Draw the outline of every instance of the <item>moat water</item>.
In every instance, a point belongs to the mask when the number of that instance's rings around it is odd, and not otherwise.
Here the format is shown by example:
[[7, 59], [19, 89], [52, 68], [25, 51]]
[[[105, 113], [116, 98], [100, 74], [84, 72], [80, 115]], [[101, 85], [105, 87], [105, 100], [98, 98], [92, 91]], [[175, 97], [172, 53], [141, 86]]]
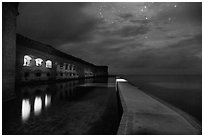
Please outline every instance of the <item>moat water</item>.
[[118, 101], [115, 89], [115, 78], [101, 78], [95, 79], [91, 78], [84, 80], [77, 80], [62, 82], [58, 82], [54, 84], [47, 84], [19, 87], [21, 88], [16, 89], [16, 98], [2, 104], [3, 108], [2, 126], [2, 130], [3, 134], [26, 134], [30, 135], [41, 134], [49, 135], [58, 134], [93, 134], [97, 135], [104, 134], [116, 134], [119, 125], [120, 119], [120, 114], [118, 108]]

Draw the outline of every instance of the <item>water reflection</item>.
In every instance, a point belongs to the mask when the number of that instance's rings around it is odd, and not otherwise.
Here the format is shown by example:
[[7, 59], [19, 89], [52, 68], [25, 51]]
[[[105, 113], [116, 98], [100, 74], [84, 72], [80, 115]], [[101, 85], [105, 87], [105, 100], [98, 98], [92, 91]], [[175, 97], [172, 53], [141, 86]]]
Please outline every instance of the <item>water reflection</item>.
[[47, 95], [46, 93], [45, 98], [45, 107], [48, 107], [51, 103], [51, 95]]
[[21, 118], [23, 122], [27, 121], [31, 116], [37, 116], [44, 112], [42, 111], [46, 108], [49, 108], [53, 103], [55, 104], [60, 101], [69, 101], [74, 100], [78, 95], [79, 97], [81, 93], [79, 93], [76, 91], [75, 90], [76, 87], [83, 83], [93, 83], [94, 81], [94, 79], [90, 79], [92, 78], [79, 81], [81, 80], [76, 80], [63, 82], [59, 82], [54, 84], [46, 84], [35, 86], [25, 86], [18, 89], [20, 89], [20, 93], [19, 95], [22, 100], [22, 114]]
[[34, 107], [34, 113], [35, 115], [39, 115], [42, 109], [42, 101], [41, 96], [40, 98], [39, 96], [35, 98]]
[[94, 79], [92, 78], [87, 78], [89, 79], [85, 79], [84, 83], [93, 83], [94, 81]]
[[31, 108], [31, 107], [30, 103], [28, 99], [23, 99], [22, 102], [22, 120], [23, 122], [27, 121], [30, 116]]
[[[59, 112], [67, 114], [67, 109], [62, 108], [65, 106], [72, 108], [71, 106], [77, 107], [79, 102], [83, 101], [80, 107], [84, 108], [84, 100], [88, 100], [92, 97], [98, 96], [98, 90], [94, 90], [98, 87], [81, 87], [80, 85], [93, 82], [93, 84], [98, 84], [102, 83], [102, 84], [106, 85], [106, 79], [89, 79], [85, 80], [82, 79], [74, 81], [59, 82], [50, 84], [32, 85], [27, 85], [19, 87], [16, 90], [17, 95], [15, 100], [7, 102], [3, 104], [4, 108], [3, 112], [4, 112], [2, 119], [3, 119], [2, 123], [4, 131], [8, 134], [9, 133], [15, 133], [18, 131], [22, 130], [30, 132], [36, 132], [29, 129], [39, 128], [39, 124], [38, 122], [45, 118], [52, 120], [52, 116]], [[68, 109], [71, 113], [69, 114], [74, 115], [79, 113], [72, 113], [73, 109]], [[104, 92], [107, 89], [103, 88]], [[49, 125], [50, 120], [48, 123], [44, 123]], [[40, 130], [44, 130], [41, 127]], [[100, 90], [103, 90], [100, 88], [99, 86]], [[101, 94], [104, 95], [104, 93]], [[89, 101], [88, 104], [89, 106]]]

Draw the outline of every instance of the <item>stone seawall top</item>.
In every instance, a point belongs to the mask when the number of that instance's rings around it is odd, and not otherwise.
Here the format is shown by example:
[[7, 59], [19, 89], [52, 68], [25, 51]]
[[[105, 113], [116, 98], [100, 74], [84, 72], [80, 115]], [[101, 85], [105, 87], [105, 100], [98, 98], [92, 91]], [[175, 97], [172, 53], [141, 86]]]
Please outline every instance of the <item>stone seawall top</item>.
[[192, 135], [201, 134], [201, 129], [196, 128], [196, 127], [191, 124], [183, 117], [175, 111], [153, 98], [137, 88], [126, 81], [118, 81], [117, 84], [117, 90], [120, 96], [121, 103], [122, 103], [123, 112], [119, 128], [118, 130], [118, 134], [123, 134], [123, 135], [127, 134], [138, 135], [136, 134], [147, 135]]

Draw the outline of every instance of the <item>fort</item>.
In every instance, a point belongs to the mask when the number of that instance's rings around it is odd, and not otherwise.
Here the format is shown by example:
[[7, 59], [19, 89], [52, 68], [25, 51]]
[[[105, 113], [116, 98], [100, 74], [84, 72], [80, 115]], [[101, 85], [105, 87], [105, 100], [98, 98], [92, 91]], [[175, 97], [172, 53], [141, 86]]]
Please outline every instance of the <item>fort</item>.
[[3, 85], [3, 100], [7, 100], [13, 97], [15, 88], [17, 86], [20, 84], [32, 82], [46, 81], [67, 80], [81, 78], [86, 78], [102, 76], [108, 76], [108, 66], [97, 66], [83, 60], [70, 55], [64, 53], [56, 49], [49, 45], [44, 44], [30, 39], [23, 36], [19, 34], [16, 34], [16, 18], [18, 15], [18, 3], [3, 3], [3, 35], [2, 43], [3, 63], [2, 62], [3, 70]]
[[58, 50], [57, 50], [51, 46], [40, 43], [41, 42], [34, 41], [25, 37], [21, 35], [17, 34], [16, 40], [17, 44], [17, 58], [16, 69], [17, 67], [16, 74], [16, 80], [18, 83], [22, 83], [35, 81], [58, 80], [66, 80], [80, 78], [86, 78], [102, 76], [107, 76], [108, 74], [108, 67], [106, 66], [97, 66], [95, 65], [75, 57], [64, 53]]

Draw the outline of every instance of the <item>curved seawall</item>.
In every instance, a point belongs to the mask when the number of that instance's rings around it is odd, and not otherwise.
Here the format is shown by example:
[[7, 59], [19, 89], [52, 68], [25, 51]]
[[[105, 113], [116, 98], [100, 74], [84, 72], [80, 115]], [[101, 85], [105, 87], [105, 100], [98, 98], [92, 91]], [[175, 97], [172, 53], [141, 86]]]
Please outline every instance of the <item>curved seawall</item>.
[[153, 98], [148, 95], [136, 87], [132, 85], [127, 81], [123, 79], [116, 79], [116, 85], [117, 91], [119, 95], [122, 107], [123, 112], [119, 128], [117, 134], [123, 134], [121, 135], [130, 134], [156, 135], [154, 134], [162, 135], [171, 135], [175, 134], [180, 135], [190, 135], [201, 134], [201, 129], [196, 127], [190, 123], [183, 117], [175, 111]]

